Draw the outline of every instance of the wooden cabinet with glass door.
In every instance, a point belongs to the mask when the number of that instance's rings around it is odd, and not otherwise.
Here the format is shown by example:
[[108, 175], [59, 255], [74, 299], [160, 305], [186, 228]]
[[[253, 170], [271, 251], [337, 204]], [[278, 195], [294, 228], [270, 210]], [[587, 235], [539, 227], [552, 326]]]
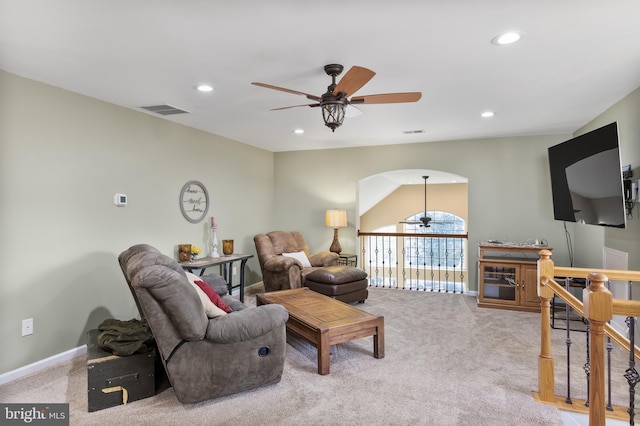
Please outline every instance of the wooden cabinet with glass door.
[[540, 302], [537, 292], [537, 266], [538, 252], [543, 249], [552, 250], [548, 247], [536, 245], [479, 245], [478, 272], [478, 306], [536, 312], [540, 312]]

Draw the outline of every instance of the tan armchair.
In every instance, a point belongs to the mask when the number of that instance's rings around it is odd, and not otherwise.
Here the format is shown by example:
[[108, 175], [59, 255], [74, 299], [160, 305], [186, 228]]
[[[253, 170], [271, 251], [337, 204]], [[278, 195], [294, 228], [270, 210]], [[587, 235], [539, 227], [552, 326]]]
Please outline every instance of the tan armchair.
[[[300, 233], [296, 231], [275, 231], [265, 234], [260, 234], [253, 237], [262, 273], [264, 286], [266, 292], [294, 288], [300, 288], [304, 286], [305, 278], [309, 273], [324, 267], [337, 265], [338, 254], [326, 251], [310, 254], [308, 246]], [[284, 256], [283, 253], [296, 253], [304, 252], [311, 266], [304, 267], [301, 261], [293, 257]]]

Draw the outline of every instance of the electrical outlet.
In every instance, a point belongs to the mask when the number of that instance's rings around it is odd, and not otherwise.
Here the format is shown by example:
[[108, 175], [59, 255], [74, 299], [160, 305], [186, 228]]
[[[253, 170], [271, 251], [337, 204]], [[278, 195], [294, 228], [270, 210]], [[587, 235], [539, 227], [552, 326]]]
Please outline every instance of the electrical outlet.
[[26, 319], [22, 320], [22, 336], [32, 335], [33, 333], [33, 318], [28, 318], [30, 319]]

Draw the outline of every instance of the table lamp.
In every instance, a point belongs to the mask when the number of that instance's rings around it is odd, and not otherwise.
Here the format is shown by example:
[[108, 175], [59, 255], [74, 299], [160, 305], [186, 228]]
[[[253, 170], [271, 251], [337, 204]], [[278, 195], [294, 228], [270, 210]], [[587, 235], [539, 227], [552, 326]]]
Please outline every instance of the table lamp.
[[325, 220], [325, 226], [334, 228], [334, 236], [333, 241], [329, 249], [332, 252], [339, 254], [342, 250], [341, 246], [338, 239], [338, 228], [347, 226], [347, 217], [346, 210], [341, 210], [334, 209], [326, 211]]

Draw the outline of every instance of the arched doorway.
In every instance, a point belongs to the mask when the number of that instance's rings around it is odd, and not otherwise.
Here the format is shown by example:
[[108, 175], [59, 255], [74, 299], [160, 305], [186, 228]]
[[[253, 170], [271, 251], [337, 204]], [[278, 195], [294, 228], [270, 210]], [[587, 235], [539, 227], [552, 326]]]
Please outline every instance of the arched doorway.
[[[442, 171], [422, 169], [389, 171], [364, 178], [358, 182], [358, 228], [361, 234], [359, 244], [361, 266], [369, 271], [370, 285], [408, 289], [462, 293], [466, 292], [468, 276], [467, 255], [468, 191], [467, 178]], [[428, 215], [440, 218], [430, 223], [428, 227], [415, 225], [415, 219], [425, 215], [425, 203]], [[450, 236], [454, 234], [465, 234], [464, 238]], [[425, 183], [424, 176], [428, 176], [425, 200]]]

